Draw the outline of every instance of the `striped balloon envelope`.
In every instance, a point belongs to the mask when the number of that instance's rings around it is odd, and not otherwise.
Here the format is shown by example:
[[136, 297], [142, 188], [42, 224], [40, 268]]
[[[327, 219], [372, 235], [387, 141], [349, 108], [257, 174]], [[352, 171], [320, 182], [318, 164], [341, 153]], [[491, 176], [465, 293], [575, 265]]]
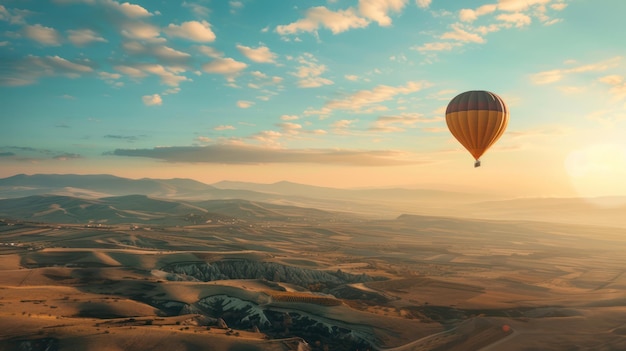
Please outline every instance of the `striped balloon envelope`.
[[480, 158], [503, 134], [507, 126], [509, 118], [509, 111], [503, 100], [497, 95], [491, 92], [485, 91], [468, 91], [458, 95], [451, 100], [446, 109], [446, 121], [448, 128], [452, 134], [470, 153], [476, 161], [475, 167], [480, 166]]

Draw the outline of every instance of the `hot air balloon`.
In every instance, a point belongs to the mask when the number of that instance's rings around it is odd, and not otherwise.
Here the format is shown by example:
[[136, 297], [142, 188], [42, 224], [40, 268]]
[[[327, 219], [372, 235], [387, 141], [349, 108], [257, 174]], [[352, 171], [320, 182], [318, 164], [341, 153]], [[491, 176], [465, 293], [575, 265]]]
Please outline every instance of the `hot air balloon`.
[[458, 95], [451, 100], [447, 107], [446, 114], [446, 122], [449, 129], [453, 136], [468, 150], [475, 160], [475, 168], [480, 166], [480, 158], [502, 135], [507, 127], [509, 116], [509, 111], [503, 100], [497, 95], [491, 92], [485, 91], [468, 91]]

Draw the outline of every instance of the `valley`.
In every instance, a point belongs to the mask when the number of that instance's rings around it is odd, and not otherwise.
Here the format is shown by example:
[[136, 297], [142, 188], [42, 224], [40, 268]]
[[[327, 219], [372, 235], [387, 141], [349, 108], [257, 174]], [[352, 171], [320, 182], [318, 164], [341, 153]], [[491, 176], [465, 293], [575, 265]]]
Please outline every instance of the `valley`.
[[523, 220], [496, 220], [408, 213], [390, 217], [238, 199], [186, 200], [130, 194], [97, 198], [33, 194], [32, 196], [0, 199], [0, 350], [126, 350], [131, 349], [210, 350], [524, 350], [535, 349], [550, 350], [593, 349], [602, 344], [606, 350], [626, 348], [626, 257], [626, 228]]

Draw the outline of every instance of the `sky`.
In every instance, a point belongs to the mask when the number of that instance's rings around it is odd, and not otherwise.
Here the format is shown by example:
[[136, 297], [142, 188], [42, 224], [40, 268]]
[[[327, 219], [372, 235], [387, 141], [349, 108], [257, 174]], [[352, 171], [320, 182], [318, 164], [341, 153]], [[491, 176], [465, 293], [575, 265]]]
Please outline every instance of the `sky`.
[[[486, 191], [519, 196], [597, 196], [626, 195], [626, 67], [625, 23], [626, 1], [620, 0], [310, 0], [169, 1], [61, 0], [0, 0], [0, 177], [38, 173], [109, 174], [132, 178], [189, 178], [210, 184], [224, 180], [264, 183], [287, 181], [328, 187], [416, 187], [468, 191]], [[511, 113], [507, 131], [482, 158], [482, 166], [474, 169], [472, 156], [451, 136], [445, 121], [445, 107], [453, 97], [467, 90], [487, 90], [502, 96]]]

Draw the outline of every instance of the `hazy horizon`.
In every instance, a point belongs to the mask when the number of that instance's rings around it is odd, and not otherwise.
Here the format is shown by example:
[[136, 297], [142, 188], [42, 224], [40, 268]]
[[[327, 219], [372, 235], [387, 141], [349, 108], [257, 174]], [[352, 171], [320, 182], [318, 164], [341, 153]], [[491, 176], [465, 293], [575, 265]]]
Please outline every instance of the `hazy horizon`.
[[[597, 196], [626, 195], [626, 145], [622, 133], [626, 125], [625, 50], [617, 34], [626, 29], [620, 16], [626, 9], [626, 3], [553, 0], [507, 0], [454, 3], [426, 0], [313, 1], [304, 6], [294, 3], [265, 3], [252, 1], [161, 3], [146, 1], [122, 2], [111, 0], [55, 0], [36, 2], [5, 1], [0, 7], [0, 94], [4, 113], [0, 139], [0, 178], [20, 173], [109, 174], [130, 178], [190, 178], [209, 184], [224, 180], [266, 183], [283, 181], [339, 188], [358, 187], [433, 186], [525, 196]], [[447, 129], [443, 114], [450, 99], [466, 90], [490, 90], [502, 96], [512, 113], [507, 131], [482, 159], [483, 166], [474, 170], [472, 156], [458, 144]]]
[[[196, 178], [181, 176], [169, 177], [133, 176], [122, 176], [111, 173], [83, 173], [77, 172], [75, 173], [17, 173], [1, 177], [0, 179], [4, 179], [19, 176], [111, 176], [124, 179], [137, 180], [190, 180], [199, 182], [206, 185], [215, 186], [221, 183], [238, 183], [264, 186], [265, 185], [274, 185], [282, 183], [288, 183], [298, 185], [341, 190], [394, 189], [430, 190], [454, 193], [481, 194], [513, 199], [520, 198], [578, 198], [582, 199], [605, 198], [621, 198], [626, 196], [626, 195], [591, 195], [585, 196], [577, 193], [563, 194], [520, 194], [513, 191], [495, 191], [486, 187], [475, 187], [469, 188], [463, 185], [448, 183], [414, 183], [383, 185], [341, 186], [323, 185], [293, 181], [286, 179], [281, 179], [263, 182], [264, 181], [223, 179], [211, 182], [204, 181]], [[620, 205], [623, 203], [619, 202], [614, 205]]]

